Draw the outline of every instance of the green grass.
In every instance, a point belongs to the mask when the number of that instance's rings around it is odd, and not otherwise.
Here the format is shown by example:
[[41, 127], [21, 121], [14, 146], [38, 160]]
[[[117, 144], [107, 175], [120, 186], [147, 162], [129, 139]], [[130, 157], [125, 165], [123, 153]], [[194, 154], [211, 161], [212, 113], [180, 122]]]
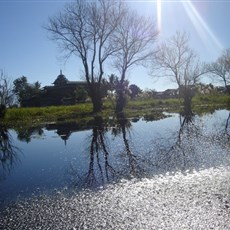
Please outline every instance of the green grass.
[[199, 94], [194, 97], [192, 101], [194, 113], [199, 114], [210, 112], [214, 112], [216, 109], [227, 108], [225, 109], [230, 109], [230, 96], [226, 94], [224, 95], [219, 94], [216, 92], [213, 93], [209, 95], [201, 95]]
[[[83, 103], [78, 105], [70, 106], [55, 106], [45, 107], [23, 108], [13, 108], [7, 109], [4, 119], [0, 123], [1, 123], [9, 127], [34, 125], [52, 122], [58, 122], [79, 121], [79, 122], [91, 120], [95, 114], [93, 114], [93, 108], [91, 103]], [[124, 111], [127, 117], [146, 117], [149, 119], [162, 118], [162, 111], [174, 112], [178, 112], [182, 110], [181, 103], [180, 99], [152, 99], [154, 98], [144, 99], [140, 98], [135, 100], [130, 100], [128, 101]], [[227, 95], [220, 95], [215, 93], [210, 95], [197, 95], [192, 99], [193, 111], [196, 113], [202, 113], [206, 111], [211, 111], [218, 108], [230, 108], [230, 97]], [[103, 107], [102, 112], [97, 114], [100, 115], [105, 119], [109, 117], [114, 116], [115, 106], [115, 102], [110, 100], [103, 102]]]
[[127, 107], [127, 108], [132, 109], [138, 109], [138, 110], [142, 108], [144, 109], [149, 108], [157, 107], [178, 106], [180, 105], [180, 103], [178, 99], [144, 99], [146, 100], [141, 99], [139, 100], [133, 100], [128, 102]]
[[34, 123], [32, 124], [39, 123], [52, 122], [56, 122], [64, 120], [68, 120], [78, 118], [92, 114], [92, 104], [90, 103], [84, 103], [86, 104], [82, 104], [71, 106], [56, 106], [44, 107], [22, 108], [15, 108], [7, 109], [4, 120], [2, 121], [6, 124], [15, 124]]
[[212, 104], [227, 105], [230, 103], [230, 96], [226, 94], [225, 95], [221, 95], [215, 92], [214, 93], [207, 95], [203, 95], [199, 94], [194, 97], [193, 100], [193, 104], [197, 105], [204, 104], [210, 104], [208, 105]]

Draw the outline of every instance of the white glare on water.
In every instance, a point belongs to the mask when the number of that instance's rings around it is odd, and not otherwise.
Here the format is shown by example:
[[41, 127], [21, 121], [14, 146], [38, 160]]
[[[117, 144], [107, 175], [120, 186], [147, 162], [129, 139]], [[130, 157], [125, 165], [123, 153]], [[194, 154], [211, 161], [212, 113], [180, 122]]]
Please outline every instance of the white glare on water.
[[20, 202], [15, 206], [8, 209], [5, 212], [0, 218], [0, 229], [93, 229], [112, 229], [223, 229], [229, 229], [230, 223], [229, 213], [230, 199], [230, 175], [229, 168], [210, 168], [198, 172], [194, 172], [186, 175], [179, 173], [172, 175], [157, 176], [151, 179], [147, 179], [127, 181], [125, 180], [118, 184], [109, 186], [105, 189], [97, 192], [84, 192], [73, 196], [69, 198], [62, 194], [52, 197], [35, 198], [25, 202]]

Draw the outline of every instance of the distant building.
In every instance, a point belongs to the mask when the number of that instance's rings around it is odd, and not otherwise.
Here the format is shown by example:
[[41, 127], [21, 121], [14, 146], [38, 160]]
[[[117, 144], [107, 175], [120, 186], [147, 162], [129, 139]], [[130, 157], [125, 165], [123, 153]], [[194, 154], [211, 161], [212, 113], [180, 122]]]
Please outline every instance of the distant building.
[[218, 92], [223, 94], [227, 93], [230, 94], [230, 85], [226, 85], [228, 86], [220, 86], [216, 87], [216, 88]]
[[174, 98], [178, 98], [179, 91], [177, 90], [179, 89], [168, 89], [162, 92], [156, 92], [154, 96], [156, 99], [165, 99]]
[[82, 87], [86, 89], [87, 91], [87, 82], [83, 81], [70, 81], [62, 74], [61, 70], [60, 73], [52, 84], [54, 85], [52, 86], [45, 86], [39, 96], [33, 97], [23, 101], [22, 104], [23, 107], [41, 106], [62, 105], [71, 105], [76, 104], [76, 100], [75, 97], [77, 88]]

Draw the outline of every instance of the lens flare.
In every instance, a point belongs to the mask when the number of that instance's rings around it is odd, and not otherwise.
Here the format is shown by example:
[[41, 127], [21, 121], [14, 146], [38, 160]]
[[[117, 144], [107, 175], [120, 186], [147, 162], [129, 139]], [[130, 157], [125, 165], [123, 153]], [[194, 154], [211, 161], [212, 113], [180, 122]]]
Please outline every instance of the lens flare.
[[204, 20], [192, 3], [188, 0], [189, 1], [182, 1], [184, 8], [191, 21], [200, 37], [204, 45], [209, 46], [209, 45], [211, 46], [206, 48], [213, 48], [213, 45], [221, 51], [223, 50], [223, 47], [221, 43]]
[[162, 21], [161, 23], [162, 18], [161, 11], [161, 0], [157, 0], [157, 26], [159, 31], [161, 31], [161, 25]]

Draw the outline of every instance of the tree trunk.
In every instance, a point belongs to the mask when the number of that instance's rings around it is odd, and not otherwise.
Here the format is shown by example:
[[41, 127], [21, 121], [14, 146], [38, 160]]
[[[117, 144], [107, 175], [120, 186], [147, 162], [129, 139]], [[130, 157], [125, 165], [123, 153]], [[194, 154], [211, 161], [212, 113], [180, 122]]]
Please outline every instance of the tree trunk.
[[2, 104], [0, 106], [0, 119], [3, 118], [4, 118], [6, 111], [6, 106]]
[[98, 85], [93, 85], [91, 88], [90, 96], [93, 104], [93, 112], [96, 113], [101, 111], [102, 109], [102, 99], [101, 95], [100, 90], [97, 86]]
[[191, 90], [189, 89], [185, 89], [184, 92], [184, 111], [186, 115], [190, 115], [192, 112], [192, 99]]
[[119, 83], [119, 85], [117, 91], [116, 106], [116, 113], [120, 113], [123, 112], [124, 106], [125, 108], [126, 100], [125, 95], [125, 91], [122, 83]]

